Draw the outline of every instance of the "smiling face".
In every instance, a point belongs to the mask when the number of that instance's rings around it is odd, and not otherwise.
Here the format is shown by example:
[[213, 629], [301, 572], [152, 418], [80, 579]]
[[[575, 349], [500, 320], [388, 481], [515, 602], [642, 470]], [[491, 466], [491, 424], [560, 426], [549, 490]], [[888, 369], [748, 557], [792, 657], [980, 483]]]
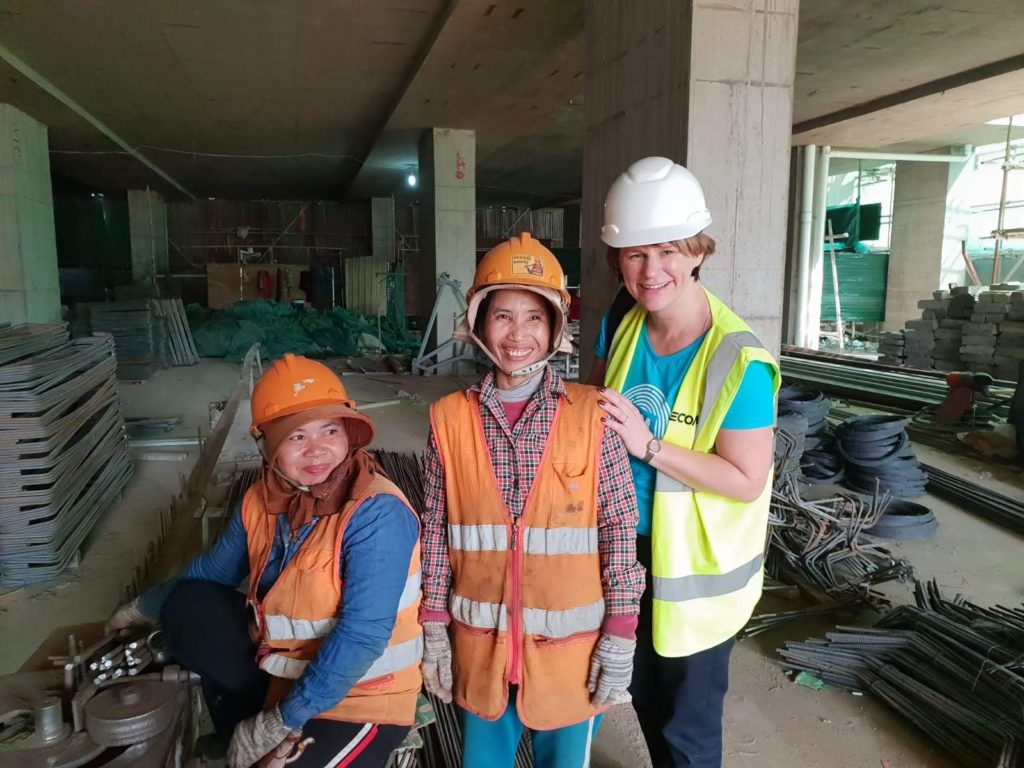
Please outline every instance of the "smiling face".
[[494, 375], [498, 388], [507, 388], [521, 382], [525, 377], [512, 377], [506, 372], [521, 369], [546, 357], [551, 350], [552, 324], [549, 310], [543, 298], [533, 291], [514, 289], [502, 289], [494, 292], [487, 306], [483, 322], [482, 340], [500, 364]]
[[294, 483], [306, 486], [316, 485], [325, 481], [331, 473], [349, 455], [349, 440], [342, 417], [329, 419], [317, 419], [306, 423], [292, 431], [280, 444], [275, 455], [277, 469]]
[[704, 254], [690, 255], [680, 250], [676, 243], [666, 242], [656, 244], [623, 248], [619, 250], [618, 262], [625, 288], [646, 311], [653, 313], [672, 307], [680, 300], [688, 296], [697, 283], [691, 272], [703, 262]]

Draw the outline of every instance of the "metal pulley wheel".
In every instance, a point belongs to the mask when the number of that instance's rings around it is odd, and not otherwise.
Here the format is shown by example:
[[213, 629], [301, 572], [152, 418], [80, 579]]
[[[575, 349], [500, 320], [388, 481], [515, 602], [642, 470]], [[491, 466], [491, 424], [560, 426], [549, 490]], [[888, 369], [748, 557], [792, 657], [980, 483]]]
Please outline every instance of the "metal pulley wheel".
[[121, 683], [105, 688], [85, 704], [85, 727], [93, 741], [107, 747], [125, 746], [138, 743], [160, 734], [173, 722], [176, 709], [177, 686], [153, 680]]
[[71, 727], [62, 721], [61, 700], [56, 697], [47, 697], [38, 703], [33, 712], [34, 730], [28, 737], [0, 746], [0, 768], [76, 768], [90, 762], [105, 749], [94, 742], [84, 733], [71, 734]]

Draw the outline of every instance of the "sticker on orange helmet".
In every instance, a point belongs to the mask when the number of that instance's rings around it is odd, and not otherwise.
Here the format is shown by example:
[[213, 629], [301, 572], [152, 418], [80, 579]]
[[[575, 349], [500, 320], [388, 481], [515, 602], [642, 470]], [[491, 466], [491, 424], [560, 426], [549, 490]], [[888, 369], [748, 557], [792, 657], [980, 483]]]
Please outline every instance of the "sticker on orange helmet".
[[534, 277], [543, 277], [544, 273], [544, 268], [540, 257], [535, 255], [519, 254], [512, 255], [512, 275], [528, 275]]

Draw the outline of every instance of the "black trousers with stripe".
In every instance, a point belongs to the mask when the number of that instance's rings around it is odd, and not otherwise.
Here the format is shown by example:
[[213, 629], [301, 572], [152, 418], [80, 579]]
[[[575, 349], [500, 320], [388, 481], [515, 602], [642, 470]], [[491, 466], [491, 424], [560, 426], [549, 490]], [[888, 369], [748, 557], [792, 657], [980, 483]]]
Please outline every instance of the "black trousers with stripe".
[[722, 720], [725, 696], [727, 692], [730, 654], [736, 640], [731, 638], [717, 646], [686, 657], [670, 658], [658, 656], [653, 647], [651, 566], [651, 539], [646, 536], [637, 536], [637, 557], [647, 570], [647, 587], [641, 599], [632, 684], [630, 688], [636, 713], [655, 768], [722, 768]]
[[[262, 709], [269, 678], [255, 663], [256, 648], [249, 635], [244, 595], [232, 588], [210, 582], [194, 580], [180, 582], [169, 595], [162, 608], [161, 621], [169, 651], [178, 663], [201, 676], [204, 696], [217, 732], [227, 742], [239, 722], [255, 715]], [[407, 726], [365, 724], [313, 719], [302, 728], [302, 736], [291, 748], [290, 768], [382, 768], [409, 731]]]

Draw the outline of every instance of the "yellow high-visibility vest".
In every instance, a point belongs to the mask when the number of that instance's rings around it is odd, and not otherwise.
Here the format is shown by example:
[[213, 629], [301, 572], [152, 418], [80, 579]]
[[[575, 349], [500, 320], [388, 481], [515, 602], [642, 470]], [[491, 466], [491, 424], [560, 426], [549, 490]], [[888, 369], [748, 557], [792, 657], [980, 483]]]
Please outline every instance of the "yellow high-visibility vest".
[[[691, 488], [658, 471], [656, 477], [652, 523], [653, 641], [657, 654], [668, 657], [686, 656], [716, 646], [736, 634], [747, 622], [761, 594], [765, 543], [772, 483], [771, 472], [758, 499], [748, 503]], [[663, 441], [703, 453], [713, 453], [717, 433], [736, 395], [748, 365], [759, 360], [772, 369], [774, 394], [778, 392], [780, 377], [779, 366], [744, 321], [705, 289], [713, 321], [680, 387], [672, 410], [678, 413], [698, 415], [696, 419], [669, 420]], [[622, 393], [625, 382], [648, 313], [637, 305], [625, 315], [612, 340], [604, 385]]]

